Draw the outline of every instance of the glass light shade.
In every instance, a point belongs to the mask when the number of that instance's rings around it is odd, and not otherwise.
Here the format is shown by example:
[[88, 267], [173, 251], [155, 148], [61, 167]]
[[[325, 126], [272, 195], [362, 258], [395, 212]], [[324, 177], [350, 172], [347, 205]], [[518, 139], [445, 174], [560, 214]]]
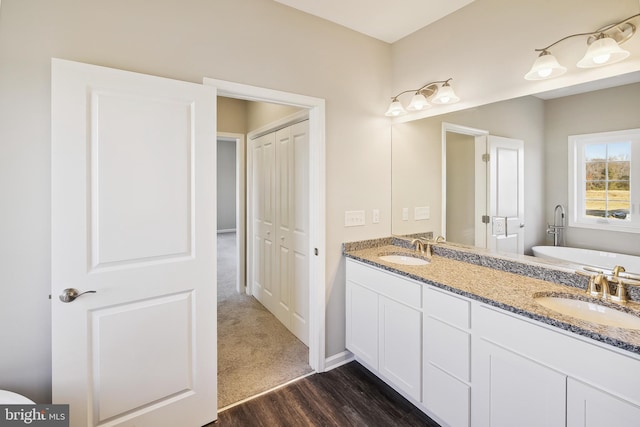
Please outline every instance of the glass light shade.
[[431, 106], [428, 102], [425, 96], [420, 93], [416, 93], [412, 98], [410, 103], [407, 107], [407, 110], [412, 111], [417, 111], [426, 109], [431, 107]]
[[385, 116], [392, 117], [400, 116], [401, 115], [406, 114], [406, 111], [402, 105], [397, 99], [398, 98], [394, 98], [385, 114]]
[[527, 80], [541, 80], [556, 77], [563, 74], [567, 71], [566, 67], [560, 65], [554, 56], [547, 51], [543, 51], [536, 60], [528, 73], [523, 77]]
[[609, 37], [603, 37], [597, 39], [589, 46], [585, 55], [577, 64], [577, 67], [582, 68], [591, 68], [615, 63], [623, 60], [629, 56], [629, 52], [621, 48], [615, 40]]
[[444, 83], [442, 87], [438, 91], [435, 96], [431, 101], [432, 103], [437, 104], [451, 104], [455, 103], [459, 101], [459, 97], [457, 97], [452, 87], [448, 83]]

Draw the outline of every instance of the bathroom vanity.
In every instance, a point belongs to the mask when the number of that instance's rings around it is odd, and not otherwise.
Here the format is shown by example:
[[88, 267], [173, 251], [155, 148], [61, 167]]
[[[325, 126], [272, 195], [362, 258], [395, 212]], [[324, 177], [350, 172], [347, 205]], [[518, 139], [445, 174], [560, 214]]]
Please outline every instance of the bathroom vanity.
[[[450, 426], [636, 426], [640, 417], [640, 330], [609, 326], [578, 319], [544, 307], [536, 301], [536, 297], [551, 296], [585, 299], [586, 280], [568, 270], [563, 271], [519, 260], [511, 260], [438, 245], [427, 265], [406, 265], [382, 260], [379, 255], [392, 254], [424, 259], [396, 238], [373, 241], [345, 245], [346, 267], [346, 346], [361, 363], [439, 423]], [[640, 316], [640, 304], [632, 301], [623, 309], [634, 316]]]

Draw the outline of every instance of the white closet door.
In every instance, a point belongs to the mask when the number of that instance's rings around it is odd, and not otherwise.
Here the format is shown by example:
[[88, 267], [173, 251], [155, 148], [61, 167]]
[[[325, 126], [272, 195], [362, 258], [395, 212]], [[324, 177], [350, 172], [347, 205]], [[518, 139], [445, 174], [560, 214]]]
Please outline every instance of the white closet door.
[[275, 196], [277, 207], [275, 212], [276, 218], [276, 263], [274, 271], [274, 294], [278, 302], [273, 313], [285, 326], [290, 329], [292, 281], [292, 241], [291, 237], [292, 227], [292, 208], [293, 200], [292, 196], [293, 152], [291, 133], [292, 128], [288, 127], [275, 132], [276, 150], [276, 165]]
[[299, 123], [255, 139], [252, 144], [253, 166], [254, 256], [253, 295], [297, 337], [308, 346], [309, 336], [308, 316], [309, 310], [309, 295], [308, 268], [309, 260], [308, 161], [309, 151], [308, 120]]
[[290, 237], [292, 241], [291, 264], [292, 283], [291, 306], [290, 312], [291, 320], [291, 330], [305, 345], [309, 344], [309, 250], [309, 184], [308, 180], [309, 156], [309, 120], [291, 126], [292, 152], [291, 156], [293, 164], [291, 176], [292, 183], [291, 200], [291, 217], [293, 221], [292, 232]]
[[274, 244], [275, 176], [275, 134], [271, 133], [255, 139], [252, 144], [253, 156], [252, 186], [253, 190], [253, 228], [254, 232], [253, 259], [253, 284], [252, 291], [254, 296], [268, 309], [273, 312], [277, 306], [277, 285], [274, 281], [274, 275], [275, 249]]

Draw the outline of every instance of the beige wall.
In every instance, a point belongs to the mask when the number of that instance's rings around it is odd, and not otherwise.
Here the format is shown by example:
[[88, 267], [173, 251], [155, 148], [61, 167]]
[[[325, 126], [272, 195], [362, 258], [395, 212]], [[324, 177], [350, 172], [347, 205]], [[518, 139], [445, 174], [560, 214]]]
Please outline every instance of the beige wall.
[[[389, 127], [387, 119], [379, 113], [385, 109], [390, 89], [390, 49], [389, 45], [271, 1], [259, 0], [164, 0], [153, 2], [136, 0], [88, 1], [62, 0], [3, 0], [0, 12], [0, 238], [0, 343], [0, 389], [12, 389], [39, 402], [49, 402], [51, 381], [50, 302], [48, 298], [50, 286], [50, 60], [56, 57], [199, 83], [205, 76], [326, 99], [327, 225], [326, 248], [326, 353], [329, 357], [344, 350], [344, 263], [341, 256], [341, 242], [388, 235], [390, 230]], [[381, 210], [381, 224], [344, 229], [344, 210], [365, 209], [369, 214], [374, 207]], [[231, 127], [223, 131], [238, 131]]]
[[[546, 167], [546, 214], [548, 222], [553, 223], [553, 207], [559, 203], [567, 207], [568, 197], [568, 136], [572, 135], [640, 128], [640, 83], [634, 84], [546, 101], [545, 121], [546, 127], [545, 135], [546, 145], [545, 163]], [[594, 248], [621, 253], [640, 255], [640, 234], [603, 231], [581, 228], [569, 228], [566, 232], [566, 244], [573, 247]]]
[[474, 246], [475, 242], [475, 137], [451, 132], [447, 132], [446, 153], [447, 157], [446, 170], [446, 237], [448, 241]]
[[[462, 101], [449, 109], [456, 110], [575, 83], [640, 69], [640, 36], [624, 44], [633, 54], [629, 60], [604, 68], [571, 72], [559, 79], [534, 83], [522, 80], [535, 57], [533, 49], [570, 33], [593, 29], [637, 12], [637, 0], [567, 0], [560, 2], [529, 0], [515, 3], [508, 0], [479, 0], [391, 46], [268, 0], [161, 0], [154, 2], [135, 0], [89, 1], [59, 0], [3, 0], [0, 12], [0, 213], [0, 256], [0, 343], [16, 343], [0, 352], [0, 388], [24, 393], [38, 402], [50, 400], [50, 197], [50, 57], [56, 57], [199, 83], [205, 76], [326, 99], [326, 226], [326, 352], [329, 357], [344, 351], [344, 264], [339, 247], [342, 242], [389, 235], [391, 229], [390, 126], [383, 114], [391, 94], [434, 80], [451, 77]], [[364, 209], [367, 213], [367, 226], [343, 228], [344, 210]], [[525, 147], [526, 173], [542, 174], [542, 151]], [[526, 189], [529, 198], [542, 217], [542, 191], [536, 188]], [[570, 41], [554, 53], [570, 55], [569, 64], [578, 60], [571, 48], [583, 43]], [[381, 223], [371, 225], [371, 209], [381, 210]], [[510, 123], [495, 123], [495, 134], [508, 136], [501, 130]], [[438, 115], [448, 108], [429, 109], [428, 115]]]
[[633, 71], [640, 70], [640, 37], [636, 36], [623, 45], [632, 54], [627, 60], [604, 67], [589, 69], [578, 69], [575, 65], [587, 49], [585, 37], [572, 38], [555, 46], [551, 51], [568, 70], [566, 74], [554, 79], [534, 82], [524, 80], [523, 76], [527, 73], [537, 56], [533, 49], [544, 47], [570, 34], [591, 31], [638, 13], [638, 0], [564, 0], [560, 1], [540, 0], [476, 0], [471, 4], [408, 36], [392, 45], [392, 58], [393, 94], [431, 82], [453, 77], [452, 84], [462, 101], [447, 108], [441, 106], [425, 111], [425, 117], [536, 93]]
[[247, 127], [249, 132], [269, 124], [300, 111], [300, 109], [296, 107], [280, 105], [271, 103], [257, 102], [248, 102], [247, 123]]
[[217, 96], [217, 128], [218, 132], [235, 133], [246, 135], [248, 131], [247, 121], [248, 109], [250, 102], [243, 100]]

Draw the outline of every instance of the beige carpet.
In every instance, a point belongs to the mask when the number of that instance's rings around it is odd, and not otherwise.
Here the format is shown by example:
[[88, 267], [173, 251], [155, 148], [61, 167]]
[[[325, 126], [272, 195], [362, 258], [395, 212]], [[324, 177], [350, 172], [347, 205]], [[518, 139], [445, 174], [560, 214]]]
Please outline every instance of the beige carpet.
[[218, 237], [218, 408], [222, 408], [311, 372], [308, 362], [308, 348], [292, 334], [269, 312], [254, 297], [238, 294], [235, 289], [236, 273], [235, 246], [235, 233], [220, 233]]

